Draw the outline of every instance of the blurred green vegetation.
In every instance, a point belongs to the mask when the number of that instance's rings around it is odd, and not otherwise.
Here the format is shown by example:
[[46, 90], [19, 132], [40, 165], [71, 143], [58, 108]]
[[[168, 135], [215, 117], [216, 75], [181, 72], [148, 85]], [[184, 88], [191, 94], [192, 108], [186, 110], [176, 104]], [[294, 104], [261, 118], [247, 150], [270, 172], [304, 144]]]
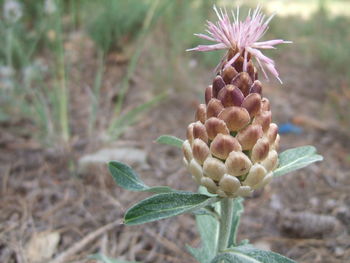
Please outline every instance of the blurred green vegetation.
[[94, 11], [88, 22], [88, 32], [92, 39], [96, 42], [97, 46], [107, 53], [112, 48], [122, 49], [123, 43], [130, 42], [139, 32], [145, 18], [149, 5], [146, 1], [133, 0], [123, 1], [99, 0], [101, 1], [92, 1], [90, 9]]
[[[157, 96], [132, 110], [133, 114], [124, 111], [125, 96], [129, 91], [131, 80], [137, 71], [148, 70], [154, 77], [149, 78], [147, 87], [151, 87], [151, 92], [163, 94], [170, 86], [177, 88], [183, 87], [190, 88], [201, 77], [196, 69], [203, 68], [209, 72], [218, 62], [221, 52], [195, 53], [185, 53], [186, 49], [205, 42], [192, 34], [205, 32], [205, 21], [214, 17], [212, 4], [225, 3], [229, 9], [235, 4], [231, 2], [210, 0], [130, 0], [126, 1], [112, 0], [91, 1], [85, 0], [17, 0], [0, 0], [1, 13], [0, 30], [0, 122], [25, 119], [30, 121], [36, 129], [35, 138], [44, 143], [54, 144], [69, 140], [73, 136], [71, 126], [75, 124], [71, 117], [71, 99], [73, 89], [83, 89], [86, 84], [82, 78], [81, 87], [73, 85], [71, 79], [78, 78], [73, 73], [66, 46], [72, 34], [79, 32], [91, 39], [95, 44], [94, 59], [98, 62], [93, 65], [95, 74], [91, 76], [93, 85], [91, 89], [93, 98], [83, 106], [89, 108], [89, 136], [94, 137], [98, 118], [109, 118], [104, 127], [110, 139], [114, 139], [121, 135], [123, 131], [159, 100]], [[347, 66], [350, 56], [348, 45], [350, 38], [350, 17], [330, 15], [329, 8], [333, 1], [319, 1], [319, 10], [306, 20], [294, 15], [279, 17], [272, 21], [268, 37], [281, 38], [294, 41], [296, 47], [291, 56], [299, 66], [324, 72], [332, 79], [333, 89], [342, 86], [348, 87], [350, 82], [350, 71]], [[122, 67], [125, 72], [124, 77], [114, 86], [118, 93], [110, 114], [101, 114], [101, 90], [108, 66], [108, 56], [115, 53], [127, 56], [128, 65]], [[10, 2], [16, 2], [20, 8], [20, 17], [12, 21], [6, 18], [5, 5]], [[339, 105], [338, 99], [331, 96], [332, 102], [339, 111], [339, 118], [350, 119]], [[270, 55], [277, 57], [285, 51], [285, 47]], [[79, 76], [83, 72], [78, 68]], [[85, 58], [80, 58], [83, 65]]]
[[322, 70], [332, 75], [332, 79], [343, 80], [350, 81], [350, 70], [345, 66], [350, 57], [350, 49], [347, 47], [350, 40], [350, 18], [343, 16], [330, 16], [327, 10], [327, 6], [320, 5], [318, 11], [311, 16], [308, 20], [301, 19], [297, 16], [280, 17], [272, 21], [271, 25], [271, 29], [268, 33], [269, 37], [276, 37], [284, 39], [292, 39], [299, 52], [298, 59], [306, 58], [307, 60], [311, 58], [312, 61], [306, 61], [315, 65], [317, 69]]

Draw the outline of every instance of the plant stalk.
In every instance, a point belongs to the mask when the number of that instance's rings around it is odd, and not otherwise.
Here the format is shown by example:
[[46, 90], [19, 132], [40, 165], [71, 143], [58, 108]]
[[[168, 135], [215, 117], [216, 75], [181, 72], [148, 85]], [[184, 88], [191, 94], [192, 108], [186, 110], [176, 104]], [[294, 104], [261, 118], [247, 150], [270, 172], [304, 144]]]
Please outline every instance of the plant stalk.
[[231, 230], [232, 221], [233, 213], [233, 198], [224, 198], [221, 202], [221, 215], [220, 224], [219, 235], [218, 250], [219, 252], [227, 248], [229, 238]]
[[10, 67], [11, 70], [13, 70], [12, 54], [13, 36], [13, 25], [10, 25], [8, 29], [7, 28], [6, 41], [6, 63], [8, 67]]
[[69, 125], [68, 98], [69, 94], [68, 94], [66, 74], [65, 61], [65, 53], [63, 44], [64, 41], [62, 33], [62, 23], [61, 12], [56, 13], [56, 29], [57, 35], [56, 50], [55, 50], [57, 58], [57, 74], [60, 94], [59, 92], [59, 119], [61, 128], [61, 132], [62, 138], [64, 142], [68, 142], [70, 134]]

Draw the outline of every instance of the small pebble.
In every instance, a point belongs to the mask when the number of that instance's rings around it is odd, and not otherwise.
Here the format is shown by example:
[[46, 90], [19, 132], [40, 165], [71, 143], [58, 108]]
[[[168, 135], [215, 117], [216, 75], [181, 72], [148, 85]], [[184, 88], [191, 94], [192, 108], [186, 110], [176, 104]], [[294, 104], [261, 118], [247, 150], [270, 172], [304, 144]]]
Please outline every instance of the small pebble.
[[344, 255], [345, 251], [344, 249], [340, 247], [336, 247], [334, 253], [336, 257], [340, 257]]

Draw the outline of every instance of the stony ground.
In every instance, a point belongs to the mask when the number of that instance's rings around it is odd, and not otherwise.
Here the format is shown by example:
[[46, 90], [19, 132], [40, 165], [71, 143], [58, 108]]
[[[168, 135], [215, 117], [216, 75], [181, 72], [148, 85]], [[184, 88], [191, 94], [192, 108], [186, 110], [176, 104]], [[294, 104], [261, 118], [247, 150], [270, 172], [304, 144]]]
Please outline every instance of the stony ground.
[[[126, 131], [120, 139], [108, 145], [86, 137], [84, 119], [87, 114], [83, 107], [72, 106], [72, 114], [76, 121], [72, 128], [76, 136], [68, 147], [44, 148], [34, 141], [30, 134], [32, 127], [24, 120], [1, 124], [0, 135], [0, 262], [70, 262], [87, 262], [87, 256], [94, 253], [103, 253], [111, 257], [146, 262], [194, 262], [184, 248], [185, 243], [195, 246], [200, 244], [192, 215], [183, 215], [143, 226], [127, 227], [121, 223], [123, 214], [129, 206], [148, 195], [124, 191], [116, 186], [103, 166], [81, 167], [77, 165], [79, 158], [105, 148], [113, 149], [140, 173], [149, 185], [166, 185], [183, 190], [195, 191], [195, 184], [182, 166], [182, 153], [177, 149], [152, 143], [160, 134], [170, 134], [184, 138], [186, 125], [192, 121], [196, 105], [202, 101], [202, 93], [211, 76], [203, 71], [205, 78], [197, 79], [191, 89], [170, 90], [167, 100], [145, 115], [140, 122]], [[290, 66], [288, 54], [279, 58], [280, 70], [285, 83], [282, 88], [273, 82], [266, 85], [264, 93], [271, 101], [274, 120], [279, 124], [290, 121], [299, 125], [303, 130], [302, 134], [282, 134], [281, 150], [307, 144], [315, 145], [325, 158], [323, 162], [274, 180], [269, 186], [245, 201], [245, 207], [238, 239], [249, 239], [257, 246], [279, 252], [300, 262], [325, 263], [349, 262], [350, 256], [350, 188], [349, 135], [346, 128], [339, 126], [327, 98], [327, 90], [330, 86], [329, 81], [320, 71], [306, 71], [303, 67]], [[119, 81], [125, 70], [125, 63], [112, 56], [106, 70], [100, 116], [107, 116], [116, 93], [114, 84]], [[126, 107], [130, 108], [138, 104], [142, 99], [150, 97], [147, 81], [147, 68], [142, 63], [131, 83], [131, 89], [127, 96]], [[88, 103], [83, 89], [76, 88], [73, 92], [73, 106]], [[86, 61], [83, 79], [88, 82], [95, 61]], [[28, 133], [15, 133], [19, 129], [27, 129]], [[101, 128], [106, 120], [99, 118]], [[125, 156], [125, 152], [133, 152], [133, 156]]]

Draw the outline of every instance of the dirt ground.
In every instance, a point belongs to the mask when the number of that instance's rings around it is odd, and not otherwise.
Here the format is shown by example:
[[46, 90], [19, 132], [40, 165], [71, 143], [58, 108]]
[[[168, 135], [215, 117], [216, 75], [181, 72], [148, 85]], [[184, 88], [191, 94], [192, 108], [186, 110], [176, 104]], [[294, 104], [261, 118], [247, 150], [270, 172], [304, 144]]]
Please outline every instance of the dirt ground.
[[[198, 246], [199, 242], [193, 215], [184, 215], [140, 226], [126, 227], [121, 223], [124, 212], [131, 205], [148, 195], [125, 191], [115, 185], [106, 169], [98, 168], [87, 173], [76, 175], [76, 162], [82, 156], [104, 147], [115, 148], [126, 146], [143, 150], [147, 157], [146, 165], [133, 167], [149, 185], [168, 185], [177, 189], [195, 191], [197, 187], [181, 164], [182, 154], [180, 150], [152, 142], [161, 134], [171, 134], [184, 139], [186, 125], [193, 120], [195, 106], [203, 100], [202, 93], [209, 82], [211, 72], [203, 72], [204, 78], [196, 79], [190, 89], [170, 90], [168, 99], [146, 114], [141, 121], [128, 130], [119, 140], [107, 145], [95, 140], [89, 139], [85, 133], [87, 112], [83, 105], [89, 102], [84, 85], [74, 85], [83, 80], [90, 85], [93, 81], [91, 74], [95, 61], [85, 54], [92, 47], [81, 48], [76, 64], [84, 57], [84, 75], [72, 82], [71, 113], [75, 121], [72, 125], [74, 134], [70, 146], [65, 147], [45, 148], [36, 143], [30, 134], [35, 131], [30, 122], [23, 120], [1, 124], [0, 131], [0, 262], [29, 262], [40, 249], [33, 249], [35, 241], [44, 236], [45, 250], [53, 249], [54, 260], [46, 262], [88, 262], [87, 256], [94, 253], [103, 253], [114, 258], [147, 262], [195, 262], [186, 251], [185, 244]], [[291, 147], [310, 144], [315, 146], [325, 159], [322, 163], [317, 163], [307, 168], [276, 179], [266, 188], [245, 201], [245, 211], [242, 218], [239, 239], [248, 239], [257, 246], [281, 253], [299, 262], [318, 263], [344, 263], [350, 261], [350, 163], [349, 159], [350, 137], [346, 128], [339, 126], [327, 98], [327, 91], [332, 83], [319, 70], [308, 71], [304, 68], [290, 65], [290, 52], [278, 58], [279, 69], [285, 84], [281, 87], [274, 82], [265, 84], [264, 95], [270, 99], [274, 121], [279, 124], [292, 120], [303, 128], [302, 134], [282, 134], [280, 152]], [[107, 118], [116, 95], [115, 85], [125, 72], [125, 63], [111, 56], [107, 64], [101, 100], [100, 116]], [[126, 99], [125, 107], [130, 108], [138, 104], [142, 99], [150, 97], [146, 76], [152, 73], [144, 73], [146, 61], [141, 61]], [[97, 138], [106, 120], [100, 117]], [[18, 129], [28, 132], [17, 133]]]

